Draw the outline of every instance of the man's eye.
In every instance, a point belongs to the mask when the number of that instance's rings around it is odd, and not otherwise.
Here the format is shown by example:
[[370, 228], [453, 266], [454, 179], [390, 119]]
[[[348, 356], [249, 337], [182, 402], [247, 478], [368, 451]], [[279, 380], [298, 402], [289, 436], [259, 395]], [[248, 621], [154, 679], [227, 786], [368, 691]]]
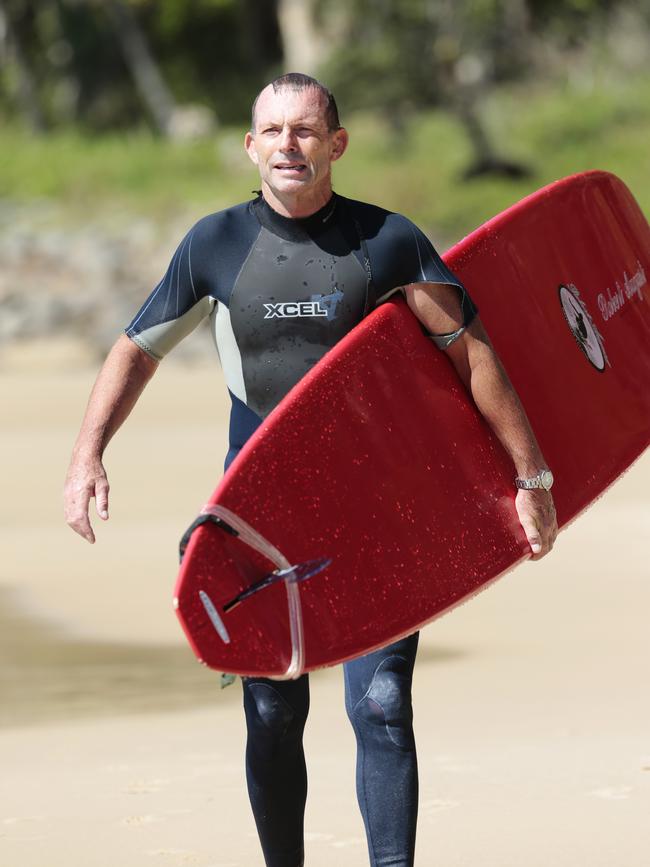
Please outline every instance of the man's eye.
[[279, 131], [277, 127], [271, 127], [264, 129], [263, 132], [265, 135], [278, 133], [277, 132]]

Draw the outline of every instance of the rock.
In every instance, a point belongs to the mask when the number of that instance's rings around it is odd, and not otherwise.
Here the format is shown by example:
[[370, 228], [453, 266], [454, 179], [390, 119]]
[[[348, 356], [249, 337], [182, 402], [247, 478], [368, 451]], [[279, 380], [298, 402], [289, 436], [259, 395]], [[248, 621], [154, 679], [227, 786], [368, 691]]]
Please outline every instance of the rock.
[[[0, 364], [12, 354], [18, 344], [28, 341], [63, 341], [63, 345], [83, 344], [84, 350], [59, 353], [60, 358], [103, 357], [165, 272], [175, 247], [194, 220], [192, 216], [176, 215], [173, 224], [161, 226], [141, 217], [109, 227], [90, 217], [83, 225], [68, 225], [50, 202], [27, 206], [13, 204], [0, 200], [0, 260], [4, 264], [0, 273]], [[215, 351], [206, 335], [190, 335], [173, 354], [177, 357], [189, 359]]]

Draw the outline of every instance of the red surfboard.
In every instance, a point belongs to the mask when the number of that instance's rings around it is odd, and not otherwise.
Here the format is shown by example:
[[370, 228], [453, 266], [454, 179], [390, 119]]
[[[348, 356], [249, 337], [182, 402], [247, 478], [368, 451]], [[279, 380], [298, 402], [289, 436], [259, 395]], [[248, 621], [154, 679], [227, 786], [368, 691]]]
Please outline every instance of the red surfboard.
[[[482, 589], [530, 554], [514, 508], [514, 467], [459, 382], [447, 358], [427, 339], [402, 297], [393, 296], [346, 336], [300, 381], [249, 440], [216, 489], [187, 545], [174, 596], [179, 619], [198, 658], [212, 668], [240, 674], [291, 677], [362, 654], [410, 633]], [[610, 173], [592, 172], [563, 179], [530, 196], [476, 230], [447, 253], [444, 260], [468, 287], [494, 344], [522, 400], [556, 480], [554, 491], [560, 526], [565, 526], [590, 504], [644, 451], [650, 439], [650, 228], [627, 187]]]

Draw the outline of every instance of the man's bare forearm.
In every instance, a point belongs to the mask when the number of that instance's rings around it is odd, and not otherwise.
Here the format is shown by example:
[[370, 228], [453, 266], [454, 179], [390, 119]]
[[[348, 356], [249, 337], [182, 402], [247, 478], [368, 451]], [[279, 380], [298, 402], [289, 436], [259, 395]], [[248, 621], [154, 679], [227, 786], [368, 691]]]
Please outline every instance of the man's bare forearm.
[[466, 347], [452, 345], [448, 351], [450, 357], [479, 410], [490, 426], [512, 459], [518, 476], [523, 477], [534, 476], [547, 465], [520, 400], [511, 383], [480, 322], [476, 321], [470, 328], [471, 332], [465, 339]]
[[158, 363], [145, 353], [124, 334], [116, 342], [108, 355], [93, 387], [81, 427], [73, 452], [73, 456], [80, 453], [93, 454], [101, 457], [110, 440], [130, 413], [145, 387], [157, 369]]
[[98, 515], [104, 520], [108, 520], [108, 504], [109, 484], [102, 461], [103, 453], [111, 438], [128, 416], [157, 367], [157, 362], [146, 354], [124, 334], [116, 342], [108, 356], [95, 382], [73, 451], [64, 488], [64, 510], [66, 521], [72, 529], [92, 544], [96, 539], [88, 516], [89, 502], [94, 497]]
[[[491, 427], [512, 459], [519, 476], [533, 476], [544, 466], [542, 454], [521, 403], [508, 378], [480, 321], [477, 317], [460, 337], [446, 349], [446, 353], [454, 365], [459, 376], [472, 396], [479, 410]], [[432, 334], [454, 333], [464, 323], [457, 289], [443, 284], [412, 284], [405, 288], [408, 304], [417, 317]]]

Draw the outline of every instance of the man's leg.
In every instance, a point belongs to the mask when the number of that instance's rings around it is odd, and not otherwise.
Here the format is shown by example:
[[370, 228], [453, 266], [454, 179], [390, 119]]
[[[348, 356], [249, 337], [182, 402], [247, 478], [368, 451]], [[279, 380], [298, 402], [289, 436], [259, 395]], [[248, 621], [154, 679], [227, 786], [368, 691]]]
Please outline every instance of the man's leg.
[[344, 664], [346, 708], [357, 738], [357, 794], [366, 829], [371, 867], [413, 867], [414, 857], [418, 794], [417, 760], [412, 725], [411, 685], [419, 635], [416, 633], [385, 648]]
[[302, 741], [302, 736], [309, 708], [309, 692], [308, 675], [293, 681], [275, 681], [263, 678], [243, 678], [244, 703], [248, 732], [246, 755], [246, 770], [249, 795], [267, 867], [302, 867], [304, 860], [304, 843], [303, 839], [304, 813], [307, 791], [307, 777]]

